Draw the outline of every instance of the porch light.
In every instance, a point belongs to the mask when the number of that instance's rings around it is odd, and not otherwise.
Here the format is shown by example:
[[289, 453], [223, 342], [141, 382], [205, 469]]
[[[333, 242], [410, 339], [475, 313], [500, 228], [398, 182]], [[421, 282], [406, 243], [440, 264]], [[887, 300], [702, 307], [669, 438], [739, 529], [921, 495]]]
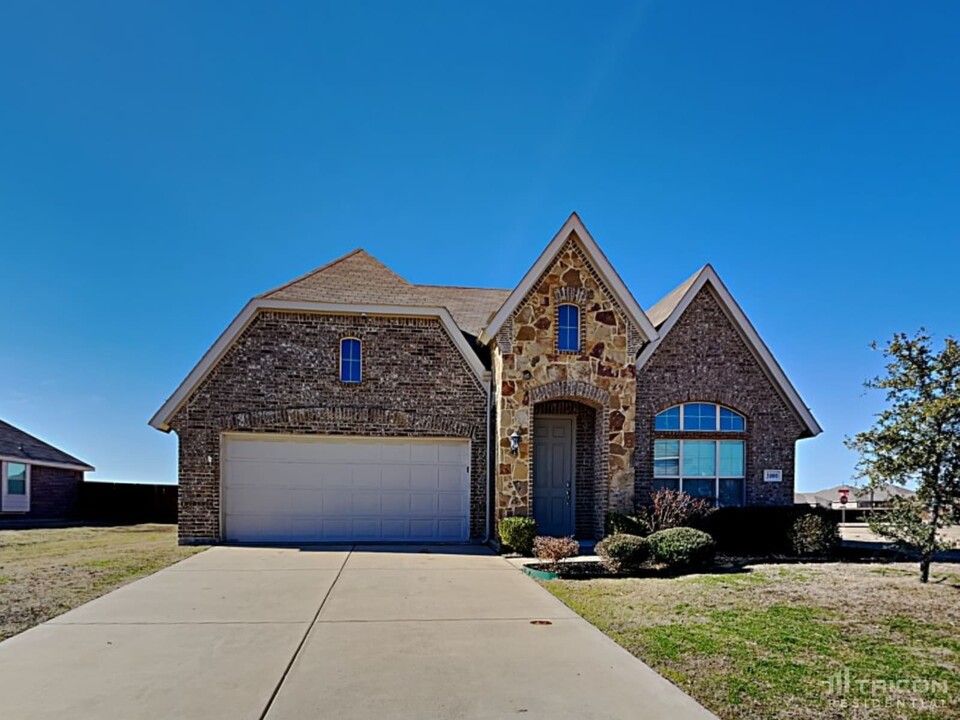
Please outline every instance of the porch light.
[[509, 450], [511, 454], [516, 455], [518, 454], [520, 445], [521, 437], [520, 433], [515, 429], [509, 436], [510, 445]]

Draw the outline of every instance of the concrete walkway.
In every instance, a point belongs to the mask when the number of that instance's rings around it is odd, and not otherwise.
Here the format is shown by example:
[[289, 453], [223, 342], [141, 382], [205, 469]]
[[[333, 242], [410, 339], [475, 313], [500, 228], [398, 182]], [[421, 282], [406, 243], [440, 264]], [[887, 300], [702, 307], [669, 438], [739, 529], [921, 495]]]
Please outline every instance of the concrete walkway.
[[520, 714], [526, 718], [667, 718], [674, 720], [714, 717], [698, 704], [589, 625], [509, 563], [479, 547], [411, 548], [358, 546], [353, 548], [214, 548], [118, 590], [0, 644], [0, 714], [5, 720], [187, 718], [244, 720], [343, 719], [498, 718]]

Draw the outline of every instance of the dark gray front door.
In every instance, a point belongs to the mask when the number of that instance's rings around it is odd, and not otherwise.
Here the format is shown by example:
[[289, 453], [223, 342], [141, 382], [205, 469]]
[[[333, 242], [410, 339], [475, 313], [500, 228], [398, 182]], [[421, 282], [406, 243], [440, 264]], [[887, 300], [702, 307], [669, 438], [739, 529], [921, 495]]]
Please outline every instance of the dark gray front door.
[[539, 535], [566, 536], [574, 534], [574, 502], [573, 451], [574, 420], [568, 417], [544, 417], [535, 419], [534, 447], [533, 509]]

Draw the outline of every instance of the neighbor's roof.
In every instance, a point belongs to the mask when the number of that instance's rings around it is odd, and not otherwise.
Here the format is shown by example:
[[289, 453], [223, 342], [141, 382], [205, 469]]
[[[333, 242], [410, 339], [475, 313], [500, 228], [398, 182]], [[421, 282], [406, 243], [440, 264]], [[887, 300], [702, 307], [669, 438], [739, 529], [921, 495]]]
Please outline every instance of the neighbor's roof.
[[0, 458], [22, 460], [30, 464], [64, 466], [86, 471], [93, 471], [94, 467], [23, 431], [0, 419]]
[[872, 490], [868, 487], [858, 487], [851, 485], [837, 485], [832, 487], [808, 493], [825, 499], [830, 503], [839, 501], [840, 490], [844, 488], [848, 489], [850, 498], [856, 501], [870, 501], [872, 492], [874, 502], [884, 502], [893, 497], [912, 497], [917, 493], [905, 487], [890, 485]]
[[423, 307], [446, 307], [461, 331], [477, 336], [492, 314], [496, 312], [510, 294], [511, 290], [412, 284], [388, 268], [363, 249], [357, 249], [292, 281], [258, 296], [265, 299], [350, 304], [378, 304]]

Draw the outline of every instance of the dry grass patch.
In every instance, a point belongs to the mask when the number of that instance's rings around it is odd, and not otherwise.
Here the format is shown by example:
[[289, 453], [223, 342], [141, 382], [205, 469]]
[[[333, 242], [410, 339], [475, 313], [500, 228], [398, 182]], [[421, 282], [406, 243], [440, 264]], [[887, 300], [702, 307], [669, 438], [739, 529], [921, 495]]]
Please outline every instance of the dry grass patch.
[[202, 548], [177, 546], [176, 525], [145, 524], [119, 527], [78, 527], [55, 529], [0, 530], [0, 641], [97, 597], [130, 581], [149, 574], [197, 552]]
[[[670, 578], [570, 580], [545, 583], [545, 587], [612, 638], [694, 696], [722, 718], [786, 718], [804, 720], [827, 717], [863, 720], [960, 717], [960, 589], [955, 565], [934, 565], [932, 584], [920, 585], [915, 564], [876, 565], [828, 563], [754, 565], [737, 572]], [[828, 693], [827, 679], [842, 670], [849, 671], [853, 687], [841, 695]], [[862, 691], [857, 680], [907, 681], [907, 685], [890, 691], [868, 684]]]

